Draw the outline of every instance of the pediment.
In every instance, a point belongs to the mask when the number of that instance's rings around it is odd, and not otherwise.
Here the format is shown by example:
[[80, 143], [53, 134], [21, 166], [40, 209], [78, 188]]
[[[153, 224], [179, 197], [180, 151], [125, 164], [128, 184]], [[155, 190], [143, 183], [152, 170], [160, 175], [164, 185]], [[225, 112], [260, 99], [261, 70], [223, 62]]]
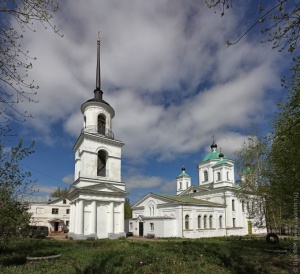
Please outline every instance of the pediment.
[[168, 198], [161, 195], [152, 193], [149, 193], [146, 195], [135, 204], [131, 207], [133, 208], [137, 208], [146, 206], [149, 202], [151, 202], [157, 205], [162, 204], [168, 203], [172, 203], [176, 204], [176, 202], [169, 199]]
[[127, 192], [108, 183], [95, 183], [97, 184], [87, 185], [89, 186], [80, 187], [72, 186], [69, 193], [76, 191], [76, 192], [83, 193], [89, 193], [100, 194], [98, 193], [106, 194], [110, 194], [114, 195], [116, 194], [127, 195]]
[[191, 186], [187, 189], [180, 193], [179, 196], [181, 196], [197, 192], [202, 192], [200, 193], [206, 192], [212, 190], [207, 187], [203, 186], [197, 186], [193, 185]]

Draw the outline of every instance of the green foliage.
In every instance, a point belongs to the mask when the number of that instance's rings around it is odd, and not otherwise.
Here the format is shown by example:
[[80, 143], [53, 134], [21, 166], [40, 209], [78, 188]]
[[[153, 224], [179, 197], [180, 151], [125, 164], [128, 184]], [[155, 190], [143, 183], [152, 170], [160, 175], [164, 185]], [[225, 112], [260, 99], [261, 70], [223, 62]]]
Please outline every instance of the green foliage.
[[130, 205], [130, 201], [129, 198], [125, 198], [124, 211], [125, 219], [129, 219], [132, 218], [132, 210]]
[[31, 192], [32, 182], [30, 179], [31, 173], [23, 171], [19, 164], [25, 157], [27, 157], [33, 153], [33, 144], [28, 147], [24, 147], [21, 139], [16, 147], [5, 147], [4, 144], [0, 144], [0, 241], [5, 241], [6, 243], [10, 237], [21, 236], [23, 231], [27, 228], [30, 218], [30, 214], [27, 212], [28, 204], [22, 202], [22, 195], [25, 195]]
[[66, 198], [68, 193], [68, 189], [66, 188], [61, 188], [59, 187], [53, 191], [50, 195], [53, 197], [64, 198]]
[[57, 33], [56, 26], [53, 26], [50, 21], [53, 17], [53, 13], [57, 11], [58, 7], [58, 3], [54, 0], [40, 1], [42, 0], [28, 0], [24, 1], [14, 0], [8, 1], [0, 1], [0, 11], [1, 15], [0, 26], [0, 100], [0, 118], [2, 122], [11, 118], [20, 120], [20, 117], [28, 117], [27, 112], [21, 113], [16, 110], [15, 104], [23, 101], [34, 102], [34, 96], [38, 87], [34, 82], [27, 81], [28, 77], [28, 72], [32, 67], [32, 61], [34, 58], [29, 55], [29, 51], [23, 48], [21, 42], [27, 30], [35, 32], [34, 25], [35, 22], [40, 22], [45, 28], [50, 27]]
[[267, 160], [269, 146], [267, 140], [263, 137], [261, 135], [255, 124], [251, 123], [247, 138], [244, 143], [241, 149], [235, 152], [236, 158], [236, 167], [240, 178], [239, 181], [239, 187], [237, 190], [237, 195], [247, 206], [248, 217], [251, 217], [254, 226], [267, 225], [262, 222], [267, 214], [268, 215], [266, 203], [268, 205], [270, 187], [269, 187], [267, 174], [268, 166]]
[[299, 159], [300, 151], [300, 92], [299, 71], [297, 84], [298, 85], [289, 90], [286, 100], [279, 104], [279, 110], [273, 124], [273, 139], [272, 148], [269, 156], [270, 168], [270, 182], [272, 189], [274, 199], [277, 198], [281, 211], [281, 218], [284, 219], [296, 220], [294, 213], [299, 212], [300, 188], [300, 163]]

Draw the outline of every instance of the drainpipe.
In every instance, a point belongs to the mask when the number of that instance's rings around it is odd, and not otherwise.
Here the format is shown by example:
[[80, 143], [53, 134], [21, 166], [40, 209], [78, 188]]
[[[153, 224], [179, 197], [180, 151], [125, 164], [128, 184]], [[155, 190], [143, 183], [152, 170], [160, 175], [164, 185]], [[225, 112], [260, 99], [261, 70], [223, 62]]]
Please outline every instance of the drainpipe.
[[181, 212], [182, 214], [181, 214], [182, 228], [182, 238], [184, 238], [183, 234], [183, 204], [181, 207], [182, 211]]
[[227, 211], [227, 206], [226, 201], [225, 190], [224, 193], [224, 198], [225, 212], [225, 234], [227, 238], [227, 213], [226, 215]]

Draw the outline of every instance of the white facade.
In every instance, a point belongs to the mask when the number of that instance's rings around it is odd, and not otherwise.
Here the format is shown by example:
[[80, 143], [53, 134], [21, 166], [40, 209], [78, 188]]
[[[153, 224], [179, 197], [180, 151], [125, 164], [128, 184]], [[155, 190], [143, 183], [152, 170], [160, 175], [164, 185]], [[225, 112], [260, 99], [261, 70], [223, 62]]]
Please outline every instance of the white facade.
[[70, 218], [70, 209], [69, 200], [64, 198], [59, 198], [34, 196], [30, 198], [29, 197], [27, 202], [30, 204], [28, 212], [31, 214], [30, 225], [35, 226], [46, 226], [49, 228], [49, 232], [67, 232], [68, 230]]
[[102, 93], [100, 83], [100, 41], [98, 38], [97, 71], [96, 88], [94, 92], [94, 98], [82, 104], [81, 109], [83, 116], [83, 128], [79, 137], [73, 149], [75, 153], [75, 167], [74, 182], [70, 188], [68, 196], [70, 200], [71, 213], [70, 220], [69, 236], [75, 239], [98, 238], [114, 238], [125, 237], [124, 226], [124, 205], [126, 193], [125, 190], [125, 183], [121, 181], [121, 149], [124, 144], [114, 138], [112, 130], [112, 120], [115, 114], [113, 108], [106, 102], [102, 98]]
[[243, 201], [236, 197], [236, 192], [238, 187], [235, 183], [234, 176], [234, 162], [221, 153], [217, 152], [217, 145], [213, 142], [211, 150], [197, 166], [199, 180], [198, 185], [191, 185], [191, 178], [185, 172], [184, 167], [181, 174], [176, 178], [177, 188], [177, 196], [161, 195], [150, 193], [136, 203], [133, 207], [133, 218], [129, 220], [129, 230], [133, 235], [140, 236], [155, 235], [155, 237], [172, 237], [193, 238], [210, 237], [266, 233], [265, 225], [263, 221], [255, 226], [247, 205], [247, 201]]

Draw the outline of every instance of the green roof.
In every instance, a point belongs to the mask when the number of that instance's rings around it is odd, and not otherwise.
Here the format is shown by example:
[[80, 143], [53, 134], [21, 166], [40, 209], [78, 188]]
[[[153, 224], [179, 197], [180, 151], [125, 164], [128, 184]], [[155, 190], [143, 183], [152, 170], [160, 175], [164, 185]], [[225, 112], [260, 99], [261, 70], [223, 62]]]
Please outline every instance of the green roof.
[[186, 177], [191, 177], [186, 173], [185, 173], [184, 169], [180, 175], [179, 174], [177, 178]]
[[220, 205], [220, 204], [204, 200], [193, 198], [192, 198], [185, 196], [178, 196], [162, 194], [156, 194], [161, 197], [162, 197], [175, 201], [183, 203], [199, 204], [212, 205]]
[[227, 161], [223, 159], [223, 160], [218, 161], [214, 166], [222, 165], [223, 164], [227, 164]]
[[[208, 153], [203, 159], [202, 162], [209, 160], [218, 159], [219, 159], [220, 152], [216, 151]], [[227, 159], [227, 156], [225, 155], [222, 157], [225, 159]]]

